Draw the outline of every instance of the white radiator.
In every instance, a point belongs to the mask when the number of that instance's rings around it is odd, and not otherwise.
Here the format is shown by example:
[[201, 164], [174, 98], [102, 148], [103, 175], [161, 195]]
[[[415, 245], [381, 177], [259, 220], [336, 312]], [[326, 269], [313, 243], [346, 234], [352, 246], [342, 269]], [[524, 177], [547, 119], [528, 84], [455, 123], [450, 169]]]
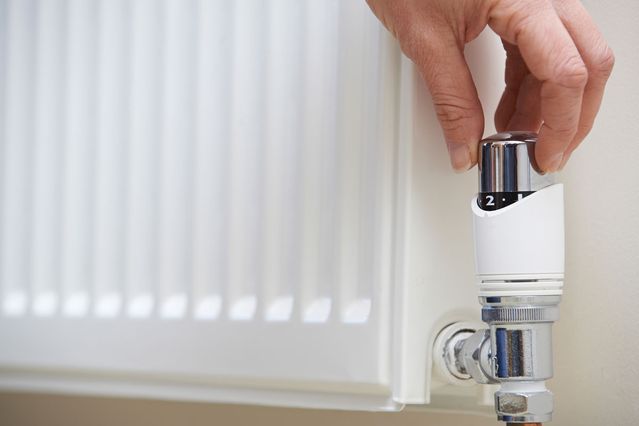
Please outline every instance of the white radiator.
[[441, 325], [454, 318], [477, 318], [467, 206], [475, 177], [456, 177], [449, 172], [442, 143], [422, 139], [440, 137], [426, 98], [411, 96], [420, 89], [411, 66], [362, 1], [231, 0], [0, 0], [0, 388], [353, 409], [398, 409], [408, 403], [425, 403], [436, 386], [430, 377], [430, 342]]

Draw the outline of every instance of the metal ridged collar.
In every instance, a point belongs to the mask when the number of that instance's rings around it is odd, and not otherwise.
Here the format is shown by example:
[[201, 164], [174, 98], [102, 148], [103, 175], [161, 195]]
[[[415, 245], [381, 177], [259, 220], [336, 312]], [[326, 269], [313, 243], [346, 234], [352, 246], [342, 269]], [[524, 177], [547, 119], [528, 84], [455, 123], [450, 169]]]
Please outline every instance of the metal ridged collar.
[[482, 308], [482, 321], [489, 323], [508, 323], [549, 322], [559, 320], [559, 310], [557, 306], [541, 306], [537, 307], [531, 306], [508, 306], [506, 307], [486, 307]]

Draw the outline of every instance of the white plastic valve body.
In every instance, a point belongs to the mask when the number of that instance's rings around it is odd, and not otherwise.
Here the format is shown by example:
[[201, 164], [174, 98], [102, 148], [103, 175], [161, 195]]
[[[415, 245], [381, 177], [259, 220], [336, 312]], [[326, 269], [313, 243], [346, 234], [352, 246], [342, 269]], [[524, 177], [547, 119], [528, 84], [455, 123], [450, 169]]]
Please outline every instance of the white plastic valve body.
[[491, 211], [483, 210], [478, 206], [476, 197], [472, 201], [472, 210], [473, 214], [476, 270], [479, 287], [479, 296], [492, 296], [561, 295], [564, 276], [564, 217], [563, 184], [554, 184], [538, 191], [506, 207]]

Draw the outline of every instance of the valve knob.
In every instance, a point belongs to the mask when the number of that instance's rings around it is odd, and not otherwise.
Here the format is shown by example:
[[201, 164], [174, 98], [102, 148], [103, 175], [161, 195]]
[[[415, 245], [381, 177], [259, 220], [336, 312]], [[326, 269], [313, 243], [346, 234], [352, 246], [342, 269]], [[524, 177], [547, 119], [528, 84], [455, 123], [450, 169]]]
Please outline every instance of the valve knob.
[[495, 210], [505, 207], [518, 201], [540, 189], [553, 184], [553, 179], [550, 175], [544, 174], [540, 171], [535, 161], [535, 147], [537, 139], [537, 134], [528, 132], [515, 131], [495, 134], [480, 141], [478, 166], [479, 170], [479, 194], [477, 198], [479, 207], [485, 210]]

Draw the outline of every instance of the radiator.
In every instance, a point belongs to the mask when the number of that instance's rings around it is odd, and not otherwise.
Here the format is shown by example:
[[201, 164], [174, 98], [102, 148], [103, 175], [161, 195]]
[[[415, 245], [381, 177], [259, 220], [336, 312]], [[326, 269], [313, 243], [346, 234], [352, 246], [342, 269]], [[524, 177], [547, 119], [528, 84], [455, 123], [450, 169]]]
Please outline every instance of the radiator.
[[[451, 405], [451, 393], [430, 378], [430, 344], [439, 326], [460, 316], [476, 316], [469, 226], [465, 213], [474, 178], [449, 174], [443, 144], [420, 140], [440, 137], [425, 95], [412, 67], [362, 1], [226, 0], [0, 0], [0, 388], [9, 389], [330, 408], [396, 410], [407, 404], [435, 403], [439, 392], [443, 406]], [[454, 392], [471, 400], [474, 390]], [[444, 196], [456, 190], [460, 197]]]

